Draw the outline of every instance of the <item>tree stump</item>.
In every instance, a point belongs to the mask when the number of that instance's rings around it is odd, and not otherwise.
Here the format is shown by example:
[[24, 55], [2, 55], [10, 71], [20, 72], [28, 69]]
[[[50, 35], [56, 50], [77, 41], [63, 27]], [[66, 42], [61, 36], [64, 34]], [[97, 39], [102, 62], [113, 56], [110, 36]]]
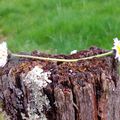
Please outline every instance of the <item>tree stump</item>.
[[[14, 120], [120, 120], [120, 80], [118, 72], [118, 64], [114, 57], [115, 56], [110, 56], [99, 58], [95, 58], [87, 60], [83, 60], [76, 62], [54, 62], [40, 60], [10, 57], [9, 55], [9, 60], [5, 67], [0, 69], [0, 100], [2, 107], [3, 111], [5, 111], [8, 117], [7, 119]], [[86, 57], [106, 52], [107, 51], [97, 48], [93, 47], [88, 50], [81, 51], [71, 55], [52, 55], [40, 53], [39, 51], [35, 51], [30, 54], [37, 56], [69, 59]]]

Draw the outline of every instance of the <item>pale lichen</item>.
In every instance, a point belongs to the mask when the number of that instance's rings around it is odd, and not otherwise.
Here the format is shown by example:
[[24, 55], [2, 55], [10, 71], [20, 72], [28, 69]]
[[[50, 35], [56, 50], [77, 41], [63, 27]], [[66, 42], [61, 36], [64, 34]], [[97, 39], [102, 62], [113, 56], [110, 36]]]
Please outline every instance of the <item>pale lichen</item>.
[[45, 109], [49, 109], [50, 108], [49, 101], [46, 95], [44, 94], [43, 89], [44, 88], [49, 84], [52, 82], [52, 81], [47, 78], [50, 76], [50, 72], [44, 72], [43, 69], [42, 70], [39, 66], [35, 66], [32, 70], [28, 72], [29, 73], [25, 76], [24, 80], [23, 80], [29, 91], [28, 100], [28, 110], [29, 120], [47, 120], [47, 119], [43, 111], [44, 111], [43, 107], [45, 107]]

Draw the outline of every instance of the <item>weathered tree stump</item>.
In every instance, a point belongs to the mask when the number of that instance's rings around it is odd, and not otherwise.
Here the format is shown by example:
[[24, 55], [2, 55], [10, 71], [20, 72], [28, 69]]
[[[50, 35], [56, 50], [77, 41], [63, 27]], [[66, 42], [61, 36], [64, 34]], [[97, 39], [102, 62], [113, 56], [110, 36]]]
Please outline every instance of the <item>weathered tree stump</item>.
[[[120, 80], [118, 72], [118, 63], [114, 60], [114, 56], [107, 56], [109, 57], [95, 58], [88, 60], [84, 60], [76, 62], [68, 62], [70, 63], [62, 62], [52, 62], [48, 61], [18, 58], [13, 57], [9, 57], [9, 60], [5, 67], [0, 69], [0, 101], [2, 104], [2, 108], [7, 114], [11, 120], [120, 120]], [[41, 53], [37, 51], [33, 52], [32, 55], [50, 57], [71, 59], [74, 58], [80, 58], [98, 54], [103, 53], [106, 51], [96, 48], [91, 48], [88, 50], [79, 52], [75, 54], [71, 55], [50, 55]], [[38, 75], [39, 76], [34, 76], [33, 70], [36, 66], [42, 70]], [[46, 80], [44, 87], [40, 87], [40, 82]]]

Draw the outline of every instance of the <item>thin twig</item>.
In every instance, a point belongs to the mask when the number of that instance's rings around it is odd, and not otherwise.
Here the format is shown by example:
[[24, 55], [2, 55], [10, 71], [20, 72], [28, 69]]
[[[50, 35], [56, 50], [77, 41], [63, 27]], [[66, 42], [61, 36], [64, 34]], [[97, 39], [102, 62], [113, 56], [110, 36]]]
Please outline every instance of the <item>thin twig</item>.
[[108, 51], [110, 52], [105, 53], [92, 56], [82, 58], [74, 59], [64, 59], [52, 58], [40, 57], [28, 55], [12, 54], [11, 53], [12, 56], [24, 58], [28, 58], [42, 60], [53, 61], [66, 62], [76, 62], [81, 60], [85, 60], [94, 58], [98, 58], [111, 55], [113, 54], [113, 51]]

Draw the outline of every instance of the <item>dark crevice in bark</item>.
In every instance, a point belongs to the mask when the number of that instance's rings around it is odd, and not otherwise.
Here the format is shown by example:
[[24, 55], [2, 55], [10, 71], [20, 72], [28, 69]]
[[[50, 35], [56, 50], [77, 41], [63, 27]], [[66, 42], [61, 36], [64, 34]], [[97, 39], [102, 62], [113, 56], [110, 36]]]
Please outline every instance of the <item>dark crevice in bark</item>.
[[[95, 80], [95, 86], [96, 84], [95, 88], [96, 92], [95, 90], [96, 95], [96, 99], [97, 111], [99, 111], [99, 113], [103, 112], [99, 110], [99, 102], [101, 97], [103, 93], [102, 86], [101, 73], [98, 75], [97, 74], [98, 78], [98, 79]], [[98, 113], [97, 118], [99, 120], [101, 120], [101, 117]]]
[[70, 80], [71, 87], [73, 98], [73, 103], [75, 114], [75, 120], [77, 120], [78, 107], [77, 107], [75, 94], [73, 88], [74, 90], [74, 86], [72, 82], [71, 77], [69, 77], [69, 82]]
[[[119, 63], [120, 62], [116, 62], [116, 61], [113, 57], [112, 62], [112, 67], [111, 72], [112, 76], [111, 76], [114, 83], [115, 87], [117, 87], [117, 84], [118, 80], [117, 82], [118, 77], [117, 73], [120, 74]], [[118, 67], [117, 68], [117, 66], [118, 66]], [[115, 74], [116, 74], [116, 75], [115, 76]]]
[[22, 89], [22, 85], [21, 84], [22, 80], [21, 80], [19, 75], [16, 75], [15, 78], [16, 84], [16, 88], [19, 88], [21, 90]]
[[[46, 115], [48, 119], [48, 120], [52, 120], [50, 119], [55, 120], [57, 119], [55, 119], [56, 117], [56, 110], [55, 103], [54, 92], [54, 88], [52, 84], [52, 87], [48, 87], [43, 89], [45, 94], [46, 94], [50, 102], [51, 109], [50, 107], [50, 109]], [[51, 88], [52, 88], [52, 89], [51, 90]], [[53, 113], [54, 113], [54, 114], [53, 115]]]
[[102, 117], [98, 116], [98, 120], [101, 120], [101, 118]]

